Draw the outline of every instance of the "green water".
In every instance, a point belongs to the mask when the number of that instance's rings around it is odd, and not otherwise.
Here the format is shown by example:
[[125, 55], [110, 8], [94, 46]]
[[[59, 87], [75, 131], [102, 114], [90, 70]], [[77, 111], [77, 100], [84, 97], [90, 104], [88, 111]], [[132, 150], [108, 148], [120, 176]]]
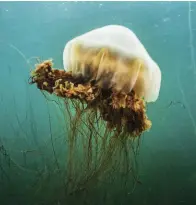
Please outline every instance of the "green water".
[[[195, 60], [196, 36], [196, 3], [179, 2], [65, 2], [0, 2], [0, 205], [57, 205], [82, 204], [99, 205], [103, 204], [130, 205], [182, 205], [196, 205], [195, 193], [196, 189], [196, 111], [195, 107], [196, 91], [196, 65]], [[62, 177], [67, 177], [57, 170], [63, 170], [63, 161], [67, 151], [64, 148], [66, 133], [62, 111], [56, 104], [46, 100], [37, 88], [28, 84], [29, 71], [36, 61], [32, 57], [37, 56], [42, 59], [54, 58], [55, 67], [62, 68], [62, 52], [67, 41], [76, 36], [90, 30], [108, 24], [121, 24], [133, 30], [141, 40], [151, 55], [160, 66], [162, 73], [162, 82], [160, 96], [157, 102], [148, 105], [148, 115], [153, 123], [152, 129], [142, 137], [142, 140], [138, 162], [140, 166], [139, 173], [141, 184], [137, 185], [134, 191], [110, 183], [101, 187], [97, 187], [85, 195], [77, 194], [71, 198], [65, 196], [63, 189]]]

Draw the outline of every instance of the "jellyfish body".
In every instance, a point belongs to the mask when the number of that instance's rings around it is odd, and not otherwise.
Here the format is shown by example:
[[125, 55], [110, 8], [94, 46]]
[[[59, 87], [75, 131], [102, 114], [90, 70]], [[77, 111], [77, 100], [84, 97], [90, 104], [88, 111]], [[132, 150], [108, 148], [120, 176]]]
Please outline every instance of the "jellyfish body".
[[146, 102], [152, 102], [156, 101], [159, 95], [161, 80], [161, 72], [156, 62], [152, 59], [143, 45], [134, 33], [134, 32], [127, 28], [119, 25], [109, 25], [88, 32], [69, 41], [65, 46], [63, 56], [64, 69], [67, 71], [71, 71], [74, 76], [81, 76], [85, 78], [94, 79], [98, 85], [104, 88], [112, 88], [118, 91], [127, 93], [133, 90], [139, 97], [143, 97]]

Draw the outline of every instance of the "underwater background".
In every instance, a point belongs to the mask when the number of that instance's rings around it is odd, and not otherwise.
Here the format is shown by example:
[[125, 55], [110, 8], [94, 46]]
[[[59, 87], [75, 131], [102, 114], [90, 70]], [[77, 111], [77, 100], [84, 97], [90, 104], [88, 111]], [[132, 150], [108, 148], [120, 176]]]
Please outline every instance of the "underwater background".
[[[88, 204], [147, 205], [151, 204], [162, 205], [174, 205], [181, 204], [196, 205], [196, 121], [196, 65], [195, 61], [196, 35], [196, 2], [191, 2], [0, 2], [0, 147], [0, 205], [32, 205]], [[62, 175], [58, 174], [58, 169], [63, 169], [63, 166], [59, 167], [67, 150], [65, 150], [66, 132], [62, 118], [62, 110], [54, 103], [46, 99], [35, 86], [27, 84], [30, 72], [36, 62], [35, 56], [43, 60], [50, 58], [54, 60], [55, 67], [63, 69], [62, 54], [66, 42], [72, 38], [88, 31], [109, 24], [118, 24], [123, 25], [133, 30], [142, 42], [153, 58], [159, 65], [162, 72], [162, 80], [160, 96], [157, 102], [148, 105], [147, 113], [153, 124], [151, 130], [143, 134], [138, 162], [139, 166], [139, 174], [141, 183], [136, 186], [133, 192], [118, 186], [110, 184], [103, 188], [97, 190], [82, 198], [76, 195], [70, 202], [63, 194]]]

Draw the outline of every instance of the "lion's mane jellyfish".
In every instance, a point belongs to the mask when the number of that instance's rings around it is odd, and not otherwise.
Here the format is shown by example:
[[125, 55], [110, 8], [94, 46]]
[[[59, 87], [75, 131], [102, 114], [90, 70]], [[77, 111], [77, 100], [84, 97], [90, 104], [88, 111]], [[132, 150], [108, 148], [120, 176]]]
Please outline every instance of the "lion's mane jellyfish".
[[137, 177], [134, 171], [137, 169], [136, 156], [141, 134], [150, 129], [151, 123], [146, 114], [146, 102], [152, 102], [156, 101], [159, 95], [161, 80], [161, 72], [158, 66], [150, 56], [140, 41], [134, 33], [126, 27], [114, 25], [111, 25], [93, 30], [71, 40], [65, 45], [63, 56], [64, 70], [54, 69], [51, 61], [45, 61], [37, 65], [31, 75], [32, 83], [36, 83], [38, 88], [60, 97], [65, 102], [65, 111], [69, 120], [69, 128], [66, 136], [68, 143], [66, 160], [66, 189], [70, 192], [86, 189], [94, 184], [109, 178], [111, 172], [124, 176], [129, 173], [137, 182]]

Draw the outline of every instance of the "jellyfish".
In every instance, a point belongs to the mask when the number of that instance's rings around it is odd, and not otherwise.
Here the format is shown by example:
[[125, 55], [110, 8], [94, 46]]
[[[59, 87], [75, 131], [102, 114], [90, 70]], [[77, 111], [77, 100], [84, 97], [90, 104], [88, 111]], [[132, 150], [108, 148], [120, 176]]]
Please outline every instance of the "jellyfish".
[[141, 135], [151, 128], [151, 122], [148, 118], [146, 112], [146, 103], [154, 102], [158, 99], [161, 83], [161, 72], [159, 66], [151, 57], [134, 32], [124, 26], [116, 25], [110, 25], [95, 29], [74, 38], [67, 42], [63, 52], [63, 61], [64, 69], [57, 69], [53, 68], [53, 62], [49, 60], [43, 62], [37, 65], [35, 69], [31, 74], [31, 84], [36, 83], [39, 90], [45, 91], [58, 97], [64, 101], [65, 111], [69, 120], [69, 127], [67, 131], [67, 146], [68, 153], [66, 157], [66, 189], [71, 193], [90, 188], [99, 183], [109, 179], [111, 175], [128, 176], [132, 177], [134, 182], [138, 182], [137, 172], [132, 170], [137, 170], [138, 166], [136, 161]]

